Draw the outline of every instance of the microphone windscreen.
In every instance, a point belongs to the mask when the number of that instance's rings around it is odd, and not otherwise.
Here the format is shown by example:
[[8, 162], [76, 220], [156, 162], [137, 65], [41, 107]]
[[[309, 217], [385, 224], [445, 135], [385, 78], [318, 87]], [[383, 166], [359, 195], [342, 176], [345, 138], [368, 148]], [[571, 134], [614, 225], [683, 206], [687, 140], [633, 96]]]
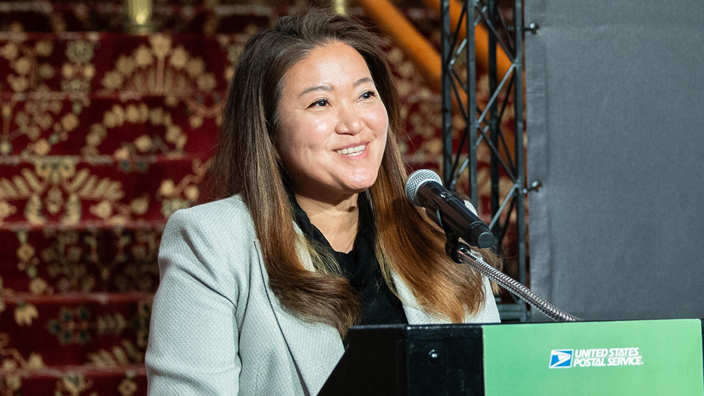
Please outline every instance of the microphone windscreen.
[[422, 169], [414, 171], [408, 178], [405, 187], [405, 192], [406, 196], [414, 205], [419, 206], [419, 204], [416, 200], [417, 192], [419, 187], [423, 184], [429, 181], [433, 181], [438, 183], [438, 184], [442, 185], [442, 181], [440, 177], [434, 172], [430, 170], [426, 169]]

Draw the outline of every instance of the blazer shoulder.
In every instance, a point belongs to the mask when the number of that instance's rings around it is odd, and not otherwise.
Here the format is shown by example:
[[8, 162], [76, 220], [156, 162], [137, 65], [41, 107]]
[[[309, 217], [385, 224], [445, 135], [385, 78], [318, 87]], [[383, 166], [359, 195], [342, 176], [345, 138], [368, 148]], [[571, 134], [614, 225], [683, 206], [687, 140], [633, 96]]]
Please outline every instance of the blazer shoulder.
[[196, 269], [203, 270], [215, 279], [226, 279], [232, 276], [232, 271], [238, 273], [237, 278], [244, 276], [243, 270], [248, 269], [251, 261], [257, 258], [256, 249], [257, 240], [253, 222], [247, 207], [238, 195], [228, 198], [176, 211], [169, 219], [163, 233], [159, 254], [159, 263], [161, 272], [174, 265], [185, 270], [192, 271]]
[[181, 209], [172, 214], [167, 222], [165, 234], [169, 231], [187, 229], [194, 231], [198, 231], [208, 233], [215, 237], [219, 235], [231, 237], [234, 231], [241, 236], [250, 239], [255, 237], [254, 224], [249, 209], [239, 195], [236, 195], [231, 197], [195, 206], [185, 209]]

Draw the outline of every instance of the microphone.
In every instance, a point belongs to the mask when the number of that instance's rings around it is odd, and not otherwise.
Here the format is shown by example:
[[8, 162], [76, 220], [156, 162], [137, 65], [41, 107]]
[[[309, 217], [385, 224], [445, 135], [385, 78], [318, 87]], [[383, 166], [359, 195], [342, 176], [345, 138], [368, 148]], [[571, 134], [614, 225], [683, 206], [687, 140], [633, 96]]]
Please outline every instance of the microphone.
[[439, 176], [431, 170], [423, 169], [414, 172], [409, 176], [405, 187], [406, 197], [416, 206], [424, 207], [428, 213], [446, 233], [450, 233], [462, 238], [467, 244], [480, 248], [485, 248], [493, 246], [495, 242], [494, 236], [483, 221], [464, 204], [466, 203], [444, 187]]

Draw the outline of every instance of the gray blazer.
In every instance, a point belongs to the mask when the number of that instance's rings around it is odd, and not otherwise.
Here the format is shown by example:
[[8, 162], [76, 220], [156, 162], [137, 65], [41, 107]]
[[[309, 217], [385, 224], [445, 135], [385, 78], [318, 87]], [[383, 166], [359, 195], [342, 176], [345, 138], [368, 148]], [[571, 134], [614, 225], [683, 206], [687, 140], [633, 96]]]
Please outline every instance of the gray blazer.
[[[249, 210], [238, 195], [230, 198], [178, 211], [171, 216], [164, 231], [159, 254], [160, 284], [154, 299], [146, 363], [150, 395], [316, 395], [344, 352], [340, 335], [332, 326], [302, 321], [285, 310], [268, 286], [268, 280]], [[398, 276], [394, 280], [410, 324], [448, 323], [449, 319], [430, 316], [419, 307], [412, 293]], [[478, 314], [466, 317], [466, 322], [499, 322], [499, 316], [489, 285], [485, 279], [487, 299], [483, 308]], [[309, 256], [306, 265], [312, 268]]]

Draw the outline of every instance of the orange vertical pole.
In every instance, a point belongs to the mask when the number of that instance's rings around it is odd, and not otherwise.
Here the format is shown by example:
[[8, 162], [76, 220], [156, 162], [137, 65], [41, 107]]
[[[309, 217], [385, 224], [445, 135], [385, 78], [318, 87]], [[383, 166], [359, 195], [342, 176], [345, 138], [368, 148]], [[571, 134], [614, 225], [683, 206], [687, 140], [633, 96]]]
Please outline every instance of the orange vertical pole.
[[388, 34], [393, 38], [405, 54], [414, 61], [426, 78], [429, 85], [436, 92], [440, 92], [442, 75], [441, 58], [439, 54], [435, 49], [415, 28], [396, 7], [386, 0], [357, 0], [360, 5], [363, 6], [368, 15]]

